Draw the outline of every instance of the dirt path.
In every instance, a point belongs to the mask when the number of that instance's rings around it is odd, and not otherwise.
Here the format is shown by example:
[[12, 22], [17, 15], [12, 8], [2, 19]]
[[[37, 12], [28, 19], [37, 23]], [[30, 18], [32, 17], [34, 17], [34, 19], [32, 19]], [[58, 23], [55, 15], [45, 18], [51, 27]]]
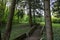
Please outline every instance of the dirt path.
[[41, 31], [39, 30], [41, 30], [39, 26], [33, 33], [31, 36], [26, 38], [25, 40], [40, 40], [40, 35], [41, 37], [40, 33]]

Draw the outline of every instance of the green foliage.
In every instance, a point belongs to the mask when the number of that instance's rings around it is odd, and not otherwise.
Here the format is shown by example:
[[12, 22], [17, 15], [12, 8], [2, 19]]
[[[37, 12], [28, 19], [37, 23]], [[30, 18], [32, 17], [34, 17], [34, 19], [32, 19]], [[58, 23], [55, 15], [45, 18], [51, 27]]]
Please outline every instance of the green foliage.
[[4, 6], [3, 2], [0, 1], [0, 18], [2, 18], [4, 14], [5, 4]]
[[60, 18], [58, 18], [54, 17], [53, 19], [52, 17], [52, 22], [55, 23], [60, 23]]
[[22, 20], [23, 23], [28, 23], [29, 19], [28, 15], [24, 15], [23, 19]]
[[5, 7], [4, 13], [2, 21], [6, 23], [9, 15], [9, 8]]
[[54, 2], [54, 4], [53, 11], [55, 15], [56, 13], [55, 17], [60, 17], [60, 0], [56, 0], [58, 1]]
[[19, 17], [19, 15], [22, 19], [23, 17], [24, 13], [22, 9], [21, 10], [17, 10], [19, 11], [15, 14]]

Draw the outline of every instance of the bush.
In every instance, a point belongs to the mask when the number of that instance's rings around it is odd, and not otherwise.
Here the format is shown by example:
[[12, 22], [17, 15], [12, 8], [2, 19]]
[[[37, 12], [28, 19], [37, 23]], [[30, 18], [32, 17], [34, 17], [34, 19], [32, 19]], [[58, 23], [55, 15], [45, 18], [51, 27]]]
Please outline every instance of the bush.
[[55, 23], [60, 23], [60, 18], [58, 18], [54, 17], [53, 19], [52, 17], [52, 22]]

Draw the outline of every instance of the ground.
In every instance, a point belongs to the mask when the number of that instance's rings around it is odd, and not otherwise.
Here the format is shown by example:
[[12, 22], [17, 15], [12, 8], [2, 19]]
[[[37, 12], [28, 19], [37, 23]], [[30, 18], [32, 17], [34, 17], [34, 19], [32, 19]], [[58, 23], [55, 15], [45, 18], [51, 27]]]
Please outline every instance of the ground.
[[[12, 29], [11, 35], [10, 36], [10, 40], [12, 40], [17, 37], [29, 31], [31, 27], [30, 28], [28, 24], [13, 24]], [[3, 28], [2, 26], [2, 36], [3, 34], [5, 29], [5, 25]]]
[[[60, 24], [56, 23], [52, 23], [53, 31], [54, 36], [53, 34], [54, 40], [60, 40]], [[46, 40], [46, 33], [44, 32], [42, 39], [43, 37], [43, 40]], [[41, 25], [44, 25], [44, 22], [42, 22]]]
[[[29, 31], [30, 29], [29, 25], [23, 24], [15, 24], [12, 26], [12, 30], [10, 39], [13, 39], [17, 37], [18, 36], [19, 36], [24, 33]], [[53, 27], [54, 40], [60, 40], [60, 24], [56, 24], [52, 23]], [[46, 37], [45, 32], [42, 37], [44, 39], [42, 40], [46, 40]], [[3, 34], [4, 27], [2, 27], [3, 29], [2, 28], [2, 32]], [[40, 24], [43, 25], [44, 25], [44, 23]]]

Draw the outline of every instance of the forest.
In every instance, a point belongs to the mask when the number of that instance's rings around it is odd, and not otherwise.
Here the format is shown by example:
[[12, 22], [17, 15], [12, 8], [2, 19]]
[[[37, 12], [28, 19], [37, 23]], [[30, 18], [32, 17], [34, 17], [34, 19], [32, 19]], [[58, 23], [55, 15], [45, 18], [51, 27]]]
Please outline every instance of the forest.
[[60, 40], [60, 0], [0, 0], [0, 40]]

